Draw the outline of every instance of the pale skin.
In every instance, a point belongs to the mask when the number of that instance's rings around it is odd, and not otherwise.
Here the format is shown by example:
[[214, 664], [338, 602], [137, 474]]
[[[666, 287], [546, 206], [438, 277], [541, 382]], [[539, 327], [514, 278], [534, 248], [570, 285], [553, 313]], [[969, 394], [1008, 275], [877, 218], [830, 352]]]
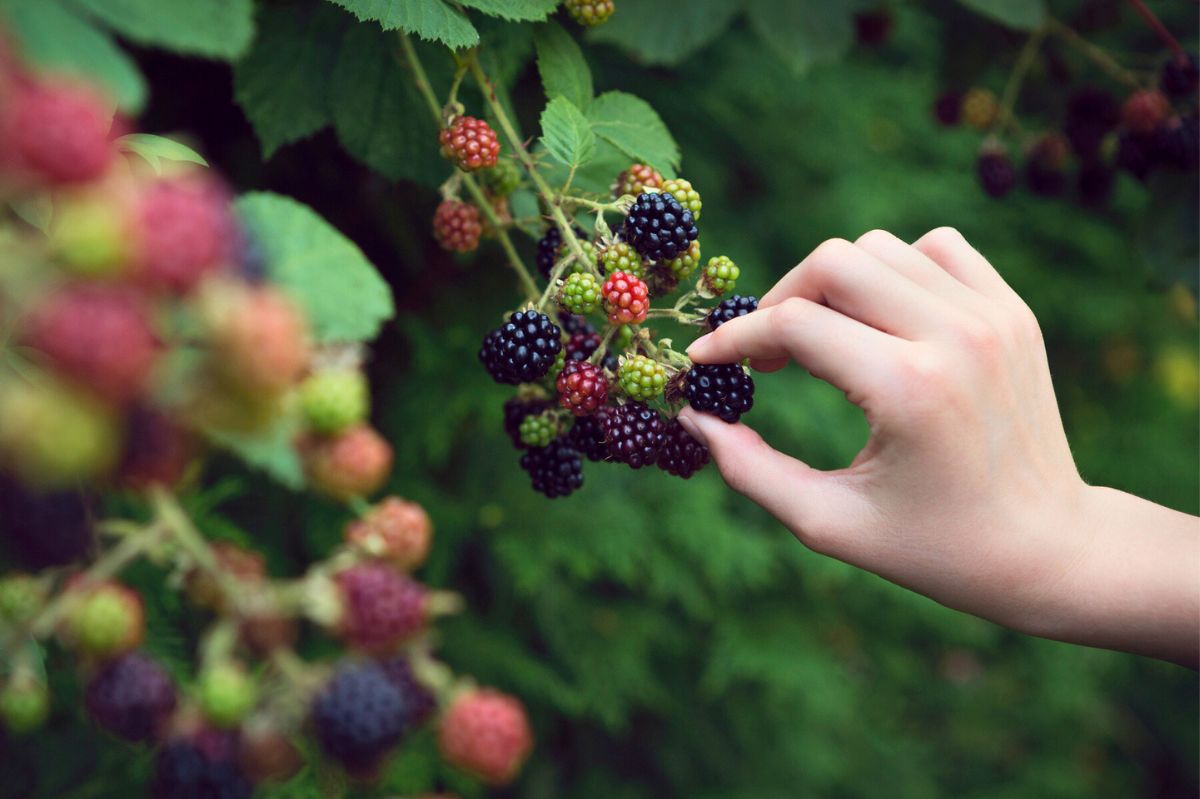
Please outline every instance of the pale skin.
[[773, 513], [808, 548], [870, 571], [949, 606], [1033, 635], [1153, 656], [1196, 668], [1200, 659], [1200, 520], [1117, 490], [1087, 485], [1076, 468], [1061, 421], [1039, 325], [1032, 312], [986, 259], [954, 229], [940, 227], [911, 245], [884, 231], [871, 231], [855, 241], [828, 240], [763, 296], [758, 311], [731, 321], [693, 343], [687, 352], [696, 363], [727, 363], [746, 359], [759, 372], [773, 372], [793, 362], [839, 388], [866, 413], [872, 435], [849, 467], [834, 471], [818, 471], [772, 447], [750, 428], [685, 409], [679, 417], [687, 430], [708, 446], [727, 484]]

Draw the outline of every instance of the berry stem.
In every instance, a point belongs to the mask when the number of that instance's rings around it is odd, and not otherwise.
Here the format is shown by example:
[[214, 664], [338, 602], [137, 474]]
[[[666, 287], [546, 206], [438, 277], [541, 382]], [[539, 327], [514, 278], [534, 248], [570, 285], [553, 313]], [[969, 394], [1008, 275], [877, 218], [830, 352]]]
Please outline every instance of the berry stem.
[[621, 213], [623, 212], [622, 206], [618, 203], [614, 202], [610, 203], [603, 203], [574, 196], [564, 195], [560, 198], [563, 204], [581, 205], [585, 207], [602, 213], [606, 212]]
[[695, 322], [693, 317], [677, 309], [652, 308], [647, 311], [647, 318], [668, 318], [680, 323], [689, 325]]
[[592, 354], [588, 359], [588, 362], [595, 366], [599, 366], [606, 354], [609, 345], [619, 330], [619, 326], [610, 325], [607, 329], [600, 343]]
[[1115, 81], [1134, 88], [1141, 88], [1141, 84], [1134, 74], [1122, 67], [1108, 52], [1086, 40], [1085, 38], [1068, 26], [1054, 18], [1048, 18], [1046, 24], [1047, 29], [1078, 50]]
[[220, 565], [206, 538], [197, 530], [174, 496], [162, 488], [154, 488], [150, 498], [158, 522], [181, 549], [185, 551], [199, 569], [207, 573], [231, 607], [237, 608], [240, 593], [236, 584], [230, 576]]
[[1043, 26], [1035, 30], [1027, 39], [1014, 65], [1003, 92], [1000, 109], [992, 126], [993, 130], [1003, 127], [1007, 127], [1019, 133], [1019, 125], [1013, 112], [1024, 81], [1033, 64], [1047, 33], [1047, 28]]
[[1185, 54], [1181, 45], [1143, 0], [1126, 0], [1129, 4], [1154, 32], [1164, 44], [1168, 46], [1177, 57]]

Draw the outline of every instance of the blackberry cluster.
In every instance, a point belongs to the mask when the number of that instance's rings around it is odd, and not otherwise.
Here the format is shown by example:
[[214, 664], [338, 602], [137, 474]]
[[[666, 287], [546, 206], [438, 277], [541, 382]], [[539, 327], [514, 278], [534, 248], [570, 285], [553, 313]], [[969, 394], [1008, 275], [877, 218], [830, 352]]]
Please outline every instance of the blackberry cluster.
[[746, 315], [758, 309], [758, 298], [752, 296], [734, 295], [721, 301], [707, 316], [707, 324], [710, 330], [715, 330], [723, 324], [735, 318]]
[[387, 680], [398, 690], [406, 703], [409, 727], [416, 727], [422, 724], [432, 716], [437, 707], [437, 700], [427, 687], [417, 679], [408, 658], [400, 656], [388, 659], [380, 663], [380, 667]]
[[147, 741], [158, 733], [176, 706], [176, 690], [170, 677], [160, 666], [144, 654], [134, 652], [110, 661], [103, 666], [87, 687], [85, 702], [88, 711], [97, 724], [122, 738], [132, 741]]
[[753, 404], [754, 383], [751, 377], [739, 363], [727, 364], [696, 364], [686, 373], [684, 391], [688, 404], [698, 411], [715, 415], [728, 423], [737, 422], [741, 415], [749, 411]]
[[665, 440], [666, 424], [659, 412], [639, 402], [631, 401], [609, 409], [602, 420], [608, 451], [612, 460], [624, 463], [635, 469], [653, 465]]
[[64, 565], [81, 559], [93, 549], [95, 539], [91, 519], [92, 502], [76, 491], [44, 493], [34, 492], [15, 480], [0, 474], [0, 538], [13, 550], [13, 554], [33, 569]]
[[521, 424], [528, 416], [536, 416], [553, 407], [554, 403], [547, 399], [536, 398], [526, 399], [515, 397], [506, 401], [504, 407], [504, 428], [516, 448], [525, 449], [528, 445], [521, 440]]
[[694, 439], [683, 427], [677, 419], [671, 419], [667, 424], [663, 445], [658, 455], [656, 463], [663, 470], [675, 476], [687, 479], [709, 463], [709, 451], [705, 446]]
[[609, 453], [604, 430], [604, 418], [609, 412], [609, 408], [602, 408], [592, 415], [577, 418], [567, 434], [566, 439], [570, 446], [582, 453], [590, 461], [596, 462], [606, 460]]
[[565, 439], [560, 437], [545, 447], [529, 449], [520, 459], [520, 465], [530, 476], [533, 489], [550, 498], [565, 497], [581, 487], [583, 483], [582, 462], [581, 453], [577, 450]]
[[650, 261], [669, 261], [686, 251], [691, 243], [698, 238], [699, 233], [691, 212], [683, 208], [672, 195], [646, 192], [638, 196], [624, 221], [623, 237], [637, 252]]
[[479, 355], [480, 360], [494, 380], [501, 383], [514, 385], [535, 381], [547, 375], [563, 347], [560, 338], [561, 330], [546, 315], [533, 310], [514, 312], [506, 324], [492, 331], [484, 338]]
[[374, 663], [349, 663], [339, 669], [316, 697], [311, 708], [311, 718], [322, 749], [330, 756], [352, 771], [367, 771], [377, 764], [384, 754], [399, 743], [410, 726], [412, 709], [401, 690], [389, 680], [384, 670]]
[[238, 741], [233, 735], [210, 730], [205, 730], [190, 738], [177, 738], [166, 743], [157, 756], [155, 763], [155, 775], [150, 794], [154, 799], [249, 799], [253, 793], [253, 785], [242, 772], [238, 763]]

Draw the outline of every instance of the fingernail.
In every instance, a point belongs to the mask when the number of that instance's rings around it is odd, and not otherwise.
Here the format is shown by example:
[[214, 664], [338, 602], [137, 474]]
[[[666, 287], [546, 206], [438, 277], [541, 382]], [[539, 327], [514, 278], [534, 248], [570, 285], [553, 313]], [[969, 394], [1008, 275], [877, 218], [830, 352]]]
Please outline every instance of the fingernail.
[[707, 439], [701, 431], [699, 426], [689, 415], [681, 413], [677, 418], [680, 424], [691, 437], [706, 447], [708, 446]]
[[690, 355], [695, 348], [707, 339], [713, 334], [708, 333], [694, 340], [687, 348], [686, 352]]

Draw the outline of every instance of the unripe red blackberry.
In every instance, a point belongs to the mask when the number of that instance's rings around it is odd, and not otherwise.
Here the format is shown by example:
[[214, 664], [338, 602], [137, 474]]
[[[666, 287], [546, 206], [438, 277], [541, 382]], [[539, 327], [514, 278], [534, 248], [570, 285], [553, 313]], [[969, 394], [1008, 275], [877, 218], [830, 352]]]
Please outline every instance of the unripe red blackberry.
[[428, 592], [424, 587], [390, 566], [377, 563], [365, 563], [340, 571], [335, 577], [342, 596], [343, 608], [338, 625], [338, 634], [351, 646], [369, 653], [382, 654], [391, 652], [398, 644], [422, 631], [425, 627], [428, 616]]
[[1150, 89], [1142, 89], [1134, 92], [1127, 97], [1121, 109], [1121, 121], [1127, 130], [1140, 134], [1148, 134], [1155, 130], [1166, 118], [1171, 110], [1170, 101], [1162, 92]]
[[977, 176], [981, 186], [988, 195], [994, 198], [1001, 198], [1010, 192], [1016, 183], [1016, 172], [1008, 155], [1003, 149], [985, 148], [979, 154], [976, 165]]
[[560, 330], [545, 314], [532, 310], [513, 313], [504, 325], [492, 331], [484, 338], [478, 357], [494, 380], [501, 383], [513, 385], [537, 381], [549, 372], [562, 349]]
[[308, 438], [301, 442], [300, 449], [306, 473], [313, 488], [333, 498], [343, 500], [370, 495], [380, 488], [388, 478], [393, 462], [392, 446], [368, 425], [357, 425], [333, 437]]
[[343, 664], [313, 700], [310, 716], [317, 738], [325, 753], [353, 772], [372, 770], [387, 753], [401, 741], [410, 726], [409, 709], [399, 689], [390, 682], [382, 669], [374, 662]]
[[662, 187], [663, 177], [659, 172], [646, 164], [634, 163], [627, 169], [619, 174], [612, 188], [613, 197], [618, 197], [629, 195], [636, 197], [651, 189], [656, 189]]
[[689, 405], [697, 411], [715, 415], [728, 423], [737, 422], [741, 415], [749, 411], [753, 404], [754, 383], [751, 377], [739, 363], [727, 364], [696, 364], [685, 374], [684, 393]]
[[973, 128], [980, 131], [985, 131], [991, 127], [994, 122], [999, 111], [999, 102], [995, 94], [989, 89], [974, 86], [963, 95], [961, 107], [961, 117], [964, 123]]
[[609, 453], [612, 460], [624, 463], [635, 469], [653, 465], [665, 440], [666, 426], [659, 412], [639, 402], [632, 401], [606, 409], [602, 419]]
[[16, 87], [4, 96], [6, 107], [0, 110], [0, 149], [11, 167], [35, 180], [51, 184], [83, 183], [98, 179], [107, 171], [116, 154], [113, 125], [106, 103], [89, 89], [68, 83], [44, 81], [27, 83]]
[[147, 186], [137, 201], [134, 238], [136, 269], [139, 280], [152, 287], [181, 294], [189, 292], [208, 276], [232, 265], [237, 237], [237, 228], [226, 189], [216, 181], [204, 176], [191, 175], [183, 177], [162, 178]]
[[583, 479], [581, 453], [570, 445], [565, 439], [560, 437], [545, 447], [530, 449], [523, 454], [520, 460], [521, 467], [529, 474], [533, 489], [550, 498], [564, 497], [572, 493], [583, 485]]
[[160, 734], [176, 705], [176, 691], [170, 676], [158, 664], [142, 653], [135, 652], [107, 662], [87, 685], [85, 701], [88, 712], [97, 724], [120, 737], [133, 741], [146, 741]]
[[608, 382], [601, 369], [587, 361], [578, 361], [572, 360], [566, 363], [556, 382], [556, 386], [559, 396], [559, 404], [576, 416], [583, 416], [594, 412], [606, 403], [608, 398]]
[[463, 253], [474, 251], [478, 246], [483, 227], [478, 209], [474, 205], [451, 199], [442, 200], [436, 210], [433, 221], [433, 231], [439, 246], [448, 251]]
[[155, 758], [155, 773], [150, 793], [152, 799], [250, 799], [254, 791], [253, 785], [243, 772], [238, 757], [238, 739], [235, 735], [210, 729], [202, 729], [186, 736], [174, 737], [165, 743]]
[[438, 739], [439, 752], [446, 762], [464, 770], [491, 786], [506, 785], [515, 778], [533, 746], [532, 733], [523, 707], [517, 699], [490, 689], [475, 689], [459, 696], [450, 706], [440, 724]]
[[197, 452], [197, 443], [193, 435], [164, 412], [148, 406], [136, 406], [125, 417], [125, 435], [121, 451], [121, 458], [117, 471], [117, 479], [122, 486], [141, 491], [156, 485], [170, 488], [179, 483]]
[[1160, 86], [1167, 95], [1173, 98], [1193, 100], [1200, 85], [1200, 65], [1198, 67], [1196, 53], [1185, 53], [1172, 55], [1164, 65], [1160, 76]]
[[461, 169], [468, 172], [495, 166], [499, 155], [500, 147], [496, 134], [486, 121], [465, 115], [454, 119], [449, 126], [441, 130], [439, 134], [442, 155], [453, 162]]
[[606, 280], [602, 288], [605, 311], [611, 324], [616, 325], [639, 323], [645, 320], [650, 304], [648, 287], [640, 278], [623, 272], [613, 272]]
[[707, 448], [691, 436], [676, 419], [672, 418], [667, 424], [664, 443], [656, 460], [656, 466], [673, 475], [687, 480], [709, 462], [709, 453]]
[[637, 252], [650, 261], [667, 261], [673, 259], [686, 250], [691, 243], [698, 238], [699, 232], [691, 212], [683, 207], [673, 196], [657, 192], [645, 192], [638, 196], [626, 217], [621, 235]]
[[430, 548], [433, 530], [430, 518], [421, 505], [391, 496], [376, 504], [362, 518], [354, 520], [345, 527], [346, 541], [372, 556], [386, 560], [398, 568], [408, 571], [415, 569], [424, 563]]

